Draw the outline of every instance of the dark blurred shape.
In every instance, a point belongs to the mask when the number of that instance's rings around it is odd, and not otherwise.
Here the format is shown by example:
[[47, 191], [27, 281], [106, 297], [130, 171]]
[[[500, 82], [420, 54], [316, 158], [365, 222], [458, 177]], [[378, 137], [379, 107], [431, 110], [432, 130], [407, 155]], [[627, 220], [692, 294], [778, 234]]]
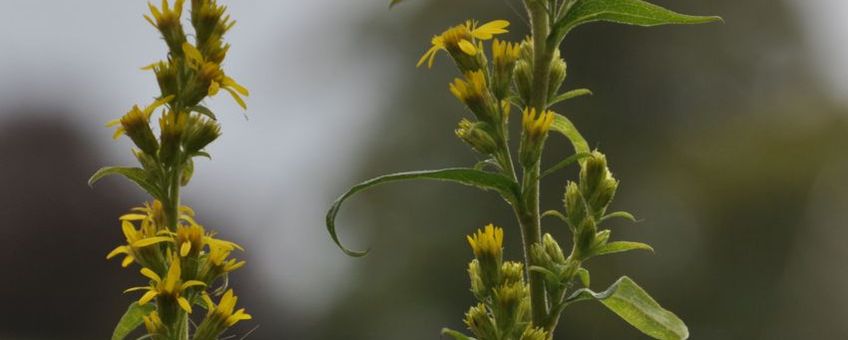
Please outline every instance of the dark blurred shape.
[[[113, 330], [107, 325], [122, 314], [131, 297], [121, 295], [121, 289], [132, 285], [134, 273], [120, 269], [119, 261], [107, 262], [104, 255], [123, 240], [116, 217], [128, 207], [141, 201], [107, 180], [95, 191], [86, 185], [87, 178], [99, 166], [106, 164], [68, 123], [68, 117], [81, 117], [77, 113], [46, 109], [31, 108], [14, 113], [0, 125], [0, 187], [3, 193], [0, 197], [0, 267], [4, 268], [4, 279], [0, 281], [0, 296], [3, 302], [0, 311], [0, 337], [30, 339], [107, 339]], [[126, 300], [124, 304], [114, 302], [118, 299]]]

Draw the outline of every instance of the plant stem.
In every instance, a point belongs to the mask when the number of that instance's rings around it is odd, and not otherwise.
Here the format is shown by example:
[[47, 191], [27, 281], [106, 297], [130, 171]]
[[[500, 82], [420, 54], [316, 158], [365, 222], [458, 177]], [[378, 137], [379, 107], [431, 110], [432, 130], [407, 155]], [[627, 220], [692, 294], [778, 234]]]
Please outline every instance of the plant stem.
[[[524, 166], [523, 171], [523, 182], [521, 203], [516, 208], [516, 212], [522, 231], [525, 261], [528, 266], [528, 278], [531, 298], [532, 320], [534, 326], [542, 326], [548, 316], [544, 277], [541, 273], [529, 271], [529, 266], [534, 265], [531, 261], [530, 252], [532, 245], [541, 242], [541, 232], [539, 206], [540, 161], [530, 166]], [[533, 75], [531, 91], [530, 106], [540, 112], [547, 108], [548, 98], [549, 79], [553, 50], [547, 46], [547, 37], [549, 33], [550, 26], [548, 14], [545, 2], [538, 0], [524, 0], [531, 20], [534, 48]]]
[[[180, 195], [181, 180], [182, 170], [180, 166], [174, 166], [169, 176], [167, 176], [166, 185], [168, 189], [168, 195], [167, 200], [163, 202], [166, 225], [171, 232], [176, 232], [179, 219]], [[175, 340], [189, 340], [188, 314], [179, 309], [180, 316], [173, 321], [177, 324], [169, 325], [175, 331]], [[156, 306], [161, 310], [162, 306]]]

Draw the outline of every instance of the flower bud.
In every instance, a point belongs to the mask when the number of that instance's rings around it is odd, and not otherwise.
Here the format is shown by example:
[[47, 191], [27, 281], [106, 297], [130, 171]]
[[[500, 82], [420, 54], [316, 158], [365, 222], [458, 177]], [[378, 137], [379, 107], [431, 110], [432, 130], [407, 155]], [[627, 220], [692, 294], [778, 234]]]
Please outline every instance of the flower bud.
[[573, 232], [575, 232], [585, 218], [586, 219], [588, 215], [588, 208], [578, 185], [574, 182], [569, 181], [566, 186], [566, 191], [564, 201], [567, 221]]
[[566, 260], [561, 248], [551, 234], [546, 233], [543, 237], [542, 244], [543, 242], [545, 252], [550, 258], [553, 262], [560, 265], [564, 265]]
[[162, 145], [159, 154], [160, 160], [165, 164], [173, 166], [180, 151], [181, 139], [185, 129], [186, 121], [186, 114], [180, 114], [170, 111], [160, 117], [160, 137]]
[[472, 147], [476, 151], [485, 154], [492, 154], [496, 152], [498, 147], [492, 135], [488, 132], [489, 128], [489, 124], [482, 122], [473, 123], [466, 119], [460, 121], [458, 128], [455, 131], [457, 136]]
[[512, 261], [508, 261], [503, 263], [501, 270], [502, 284], [523, 283], [524, 281], [524, 268], [522, 263]]
[[148, 115], [143, 112], [138, 106], [133, 106], [133, 108], [119, 120], [125, 132], [138, 147], [144, 152], [151, 155], [155, 155], [159, 147], [159, 144], [149, 125]]
[[531, 98], [532, 84], [532, 67], [530, 62], [526, 60], [517, 60], [514, 70], [514, 81], [517, 93], [522, 101], [525, 103], [529, 103]]
[[520, 340], [548, 340], [550, 335], [541, 328], [534, 328], [529, 326], [526, 328], [521, 336]]
[[560, 56], [559, 50], [557, 50], [553, 58], [549, 75], [548, 94], [548, 98], [554, 98], [564, 82], [566, 78], [567, 74], [567, 68], [566, 63]]
[[523, 112], [522, 119], [523, 130], [519, 153], [521, 164], [525, 166], [531, 166], [537, 163], [541, 156], [542, 150], [550, 128], [554, 120], [554, 113], [551, 111], [540, 111], [537, 117], [536, 108], [526, 108]]
[[589, 157], [581, 167], [580, 176], [580, 187], [592, 214], [595, 219], [600, 219], [604, 214], [607, 208], [614, 196], [618, 186], [618, 181], [612, 175], [608, 168], [605, 156], [599, 152], [595, 151], [590, 158]]
[[479, 262], [477, 259], [473, 259], [469, 264], [468, 268], [468, 272], [471, 284], [471, 290], [474, 295], [479, 299], [483, 299], [487, 297], [490, 293], [490, 289], [485, 284], [482, 278], [482, 274], [479, 266]]
[[465, 74], [465, 80], [457, 78], [449, 86], [451, 93], [468, 107], [480, 121], [495, 123], [499, 121], [499, 117], [497, 109], [497, 103], [491, 95], [487, 84], [486, 75], [481, 71], [473, 71]]
[[478, 305], [471, 307], [467, 313], [466, 313], [464, 321], [467, 326], [478, 339], [497, 339], [497, 332], [495, 327], [484, 304], [480, 303]]
[[529, 291], [526, 285], [522, 282], [514, 282], [516, 283], [502, 285], [495, 289], [494, 296], [494, 308], [495, 320], [498, 327], [502, 332], [512, 329], [515, 323], [523, 319], [529, 309]]
[[184, 147], [187, 153], [191, 155], [201, 150], [216, 139], [221, 135], [220, 126], [217, 122], [211, 119], [202, 117], [198, 114], [193, 114], [188, 120], [184, 140]]
[[503, 251], [503, 230], [490, 224], [484, 228], [471, 235], [467, 236], [467, 240], [473, 251], [475, 257], [479, 262], [481, 278], [486, 287], [495, 287], [500, 281], [500, 271], [502, 263]]
[[493, 92], [496, 98], [501, 99], [506, 98], [509, 94], [509, 88], [511, 84], [516, 61], [519, 55], [520, 49], [519, 45], [514, 43], [505, 42], [495, 39], [492, 44], [493, 66], [494, 64], [492, 77], [493, 81]]
[[169, 7], [168, 1], [162, 1], [162, 9], [156, 8], [153, 4], [148, 3], [152, 16], [144, 15], [146, 20], [160, 31], [171, 52], [178, 56], [182, 55], [181, 45], [187, 40], [181, 22], [181, 16], [183, 8], [184, 0], [176, 0], [173, 9]]

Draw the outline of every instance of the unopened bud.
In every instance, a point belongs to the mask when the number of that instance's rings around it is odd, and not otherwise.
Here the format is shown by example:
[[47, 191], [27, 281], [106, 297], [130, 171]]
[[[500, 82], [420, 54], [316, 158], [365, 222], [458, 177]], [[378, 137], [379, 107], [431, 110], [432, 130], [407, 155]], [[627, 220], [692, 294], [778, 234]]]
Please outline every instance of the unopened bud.
[[148, 115], [143, 112], [138, 106], [134, 106], [128, 113], [121, 118], [120, 122], [126, 133], [136, 145], [144, 152], [148, 154], [155, 155], [159, 147], [158, 141], [149, 125]]
[[561, 248], [551, 234], [546, 233], [543, 237], [542, 243], [543, 243], [546, 254], [550, 257], [553, 262], [560, 265], [565, 265], [565, 257], [563, 253]]
[[521, 336], [520, 340], [548, 340], [550, 335], [541, 328], [534, 328], [529, 326], [526, 328]]
[[574, 182], [569, 181], [566, 186], [566, 190], [564, 198], [564, 202], [567, 221], [573, 232], [579, 227], [583, 220], [587, 218], [588, 214], [587, 205], [578, 185]]
[[557, 50], [552, 61], [549, 76], [548, 98], [554, 98], [564, 82], [566, 78], [567, 74], [567, 68], [566, 63], [559, 55], [559, 51]]
[[603, 215], [614, 196], [618, 186], [618, 182], [612, 175], [608, 168], [605, 156], [599, 152], [595, 151], [590, 158], [588, 158], [582, 166], [580, 173], [580, 187], [595, 219], [600, 219]]
[[202, 117], [198, 114], [193, 114], [188, 120], [185, 137], [184, 138], [184, 146], [187, 153], [191, 155], [201, 150], [216, 139], [221, 135], [220, 126], [217, 122], [211, 119]]
[[466, 313], [464, 321], [466, 325], [478, 339], [497, 339], [497, 335], [498, 333], [489, 315], [487, 308], [484, 304], [480, 303], [478, 305], [471, 307], [467, 313]]
[[496, 152], [498, 148], [497, 144], [492, 136], [488, 131], [490, 130], [490, 125], [486, 123], [482, 122], [473, 123], [466, 119], [460, 121], [458, 128], [455, 131], [457, 136], [472, 147], [476, 151], [485, 154], [492, 154]]
[[503, 263], [501, 270], [502, 284], [523, 283], [524, 281], [524, 267], [522, 263], [512, 261], [508, 261]]

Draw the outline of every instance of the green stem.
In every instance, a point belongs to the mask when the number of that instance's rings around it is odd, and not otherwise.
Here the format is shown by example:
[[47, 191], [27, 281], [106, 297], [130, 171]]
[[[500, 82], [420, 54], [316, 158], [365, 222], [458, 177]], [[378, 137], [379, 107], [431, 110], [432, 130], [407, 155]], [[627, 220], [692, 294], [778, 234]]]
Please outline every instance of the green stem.
[[[174, 166], [171, 171], [167, 179], [168, 196], [166, 201], [162, 202], [165, 216], [166, 226], [172, 232], [176, 232], [179, 219], [181, 176], [182, 170], [180, 166]], [[175, 324], [168, 326], [175, 331], [174, 340], [189, 340], [188, 314], [179, 309], [180, 316], [174, 320]], [[158, 306], [160, 310], [163, 306]]]
[[[529, 105], [539, 111], [544, 111], [547, 107], [550, 69], [554, 49], [547, 47], [547, 39], [550, 27], [549, 18], [545, 2], [538, 0], [524, 0], [531, 19], [534, 47], [533, 76], [532, 92]], [[522, 199], [516, 211], [522, 231], [525, 260], [528, 266], [536, 264], [531, 263], [530, 251], [533, 244], [541, 242], [541, 231], [539, 205], [540, 162], [536, 161], [534, 165], [524, 167], [522, 193]], [[543, 274], [528, 271], [528, 277], [531, 299], [532, 319], [534, 327], [543, 325], [548, 317], [548, 308]]]

